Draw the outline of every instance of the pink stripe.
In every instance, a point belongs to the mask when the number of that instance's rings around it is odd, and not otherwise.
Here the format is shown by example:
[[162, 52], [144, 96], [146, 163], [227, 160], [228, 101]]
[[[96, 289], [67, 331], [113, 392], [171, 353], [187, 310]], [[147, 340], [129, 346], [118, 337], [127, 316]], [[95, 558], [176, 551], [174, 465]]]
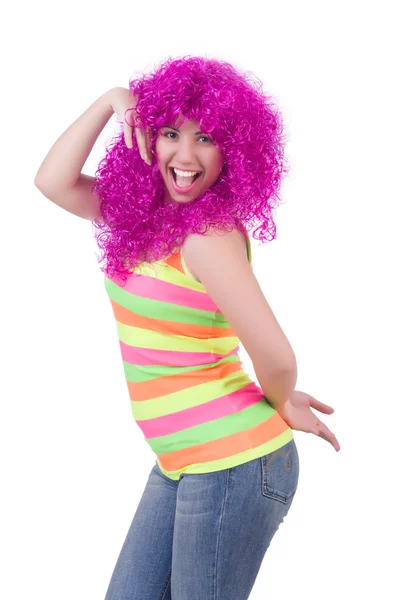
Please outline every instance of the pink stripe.
[[184, 352], [168, 350], [159, 350], [155, 349], [130, 346], [121, 341], [119, 341], [121, 351], [122, 359], [130, 364], [146, 366], [156, 365], [169, 366], [197, 366], [202, 364], [206, 364], [214, 362], [233, 354], [238, 355], [239, 348], [238, 346], [227, 354], [223, 355], [204, 352]]
[[[208, 294], [188, 289], [176, 284], [145, 275], [132, 273], [127, 280], [124, 290], [134, 295], [183, 306], [188, 306], [193, 309], [204, 310], [212, 312], [220, 312], [218, 308]], [[122, 280], [115, 276], [112, 281], [121, 287]]]
[[206, 402], [194, 407], [180, 411], [161, 417], [145, 420], [138, 420], [136, 421], [147, 439], [154, 438], [170, 434], [238, 412], [262, 400], [264, 395], [261, 389], [255, 382], [253, 382], [234, 392], [220, 397], [212, 401]]

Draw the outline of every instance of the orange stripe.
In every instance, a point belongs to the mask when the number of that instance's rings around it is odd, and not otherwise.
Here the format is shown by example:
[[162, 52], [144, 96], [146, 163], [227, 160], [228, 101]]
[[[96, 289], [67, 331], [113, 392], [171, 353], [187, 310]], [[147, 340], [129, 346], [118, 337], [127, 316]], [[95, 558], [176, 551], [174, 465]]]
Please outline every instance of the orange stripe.
[[182, 273], [182, 274], [187, 275], [184, 271], [181, 262], [180, 252], [176, 255], [171, 254], [163, 261], [167, 264], [171, 266]]
[[257, 447], [274, 438], [284, 432], [289, 427], [278, 413], [276, 413], [264, 422], [250, 429], [239, 432], [219, 439], [189, 447], [175, 452], [160, 455], [158, 457], [163, 468], [168, 471], [175, 471], [180, 469], [187, 465], [209, 462], [233, 456], [248, 449]]
[[128, 388], [131, 400], [136, 401], [141, 401], [148, 400], [190, 388], [200, 384], [223, 378], [230, 374], [241, 370], [241, 361], [237, 361], [230, 363], [223, 363], [213, 368], [199, 370], [179, 373], [169, 376], [165, 376], [146, 381], [138, 382], [131, 382], [127, 381]]
[[180, 335], [200, 339], [205, 339], [233, 337], [238, 337], [232, 328], [222, 328], [214, 326], [208, 326], [158, 319], [137, 314], [113, 301], [115, 300], [110, 299], [115, 317], [118, 322], [125, 325], [152, 331], [156, 331], [162, 333], [170, 335]]

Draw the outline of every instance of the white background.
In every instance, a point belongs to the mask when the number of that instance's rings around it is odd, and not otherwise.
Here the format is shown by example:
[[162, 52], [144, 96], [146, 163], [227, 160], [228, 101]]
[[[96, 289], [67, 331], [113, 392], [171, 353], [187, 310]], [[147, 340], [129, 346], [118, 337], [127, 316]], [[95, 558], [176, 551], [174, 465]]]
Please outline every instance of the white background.
[[[2, 354], [1, 401], [1, 599], [103, 600], [119, 552], [155, 458], [132, 417], [112, 310], [98, 265], [92, 224], [63, 210], [44, 197], [33, 183], [37, 170], [54, 141], [95, 99], [112, 86], [128, 86], [128, 80], [170, 56], [195, 55], [213, 56], [255, 73], [282, 109], [289, 141], [286, 151], [292, 169], [282, 189], [283, 204], [276, 211], [277, 238], [268, 245], [252, 241], [254, 269], [265, 294], [298, 358], [298, 388], [335, 407], [333, 416], [319, 415], [340, 440], [341, 451], [311, 434], [294, 432], [300, 455], [300, 483], [292, 508], [269, 548], [249, 600], [391, 598], [396, 590], [392, 560], [396, 531], [395, 506], [396, 332], [396, 155], [395, 26], [392, 1], [211, 2], [36, 2], [8, 6], [2, 17], [2, 118], [1, 336]], [[92, 176], [116, 125], [112, 117], [82, 170]], [[255, 377], [247, 354], [241, 349], [245, 369]]]

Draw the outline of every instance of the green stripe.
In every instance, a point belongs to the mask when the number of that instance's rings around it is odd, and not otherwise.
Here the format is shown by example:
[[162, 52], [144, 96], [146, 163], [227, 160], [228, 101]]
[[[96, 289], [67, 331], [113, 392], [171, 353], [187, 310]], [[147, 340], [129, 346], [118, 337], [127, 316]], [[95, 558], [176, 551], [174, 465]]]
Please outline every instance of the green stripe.
[[252, 254], [250, 238], [248, 232], [247, 235], [248, 236], [247, 243], [247, 247], [248, 259], [251, 265], [252, 261]]
[[209, 326], [215, 326], [221, 328], [229, 328], [230, 326], [224, 316], [220, 313], [193, 308], [190, 306], [184, 306], [139, 296], [125, 290], [110, 280], [105, 277], [105, 287], [110, 298], [123, 307], [130, 310], [139, 315], [152, 318], [196, 325]]
[[124, 370], [127, 381], [136, 383], [144, 381], [149, 381], [164, 376], [173, 376], [182, 373], [193, 371], [202, 370], [208, 368], [212, 368], [221, 364], [228, 363], [239, 362], [241, 359], [236, 355], [231, 355], [215, 362], [194, 366], [183, 367], [159, 365], [151, 365], [137, 366], [127, 362], [128, 361], [123, 361]]
[[[275, 409], [270, 406], [264, 398], [253, 405], [237, 412], [202, 424], [191, 427], [175, 433], [150, 439], [145, 438], [154, 452], [158, 455], [176, 451], [195, 445], [213, 441], [249, 429], [266, 421], [276, 413]], [[185, 444], [188, 438], [189, 444]]]

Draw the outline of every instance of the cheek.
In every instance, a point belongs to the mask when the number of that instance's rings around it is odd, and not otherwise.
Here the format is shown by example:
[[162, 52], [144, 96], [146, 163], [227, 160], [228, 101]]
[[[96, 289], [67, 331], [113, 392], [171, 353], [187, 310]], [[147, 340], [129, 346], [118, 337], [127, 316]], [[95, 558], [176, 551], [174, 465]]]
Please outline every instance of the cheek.
[[220, 149], [217, 149], [217, 150], [215, 154], [213, 162], [214, 166], [218, 172], [218, 174], [221, 170], [224, 163], [223, 154]]
[[159, 138], [154, 146], [154, 147], [159, 164], [163, 164], [165, 162], [167, 155], [167, 149], [162, 142], [161, 138]]
[[156, 147], [156, 155], [159, 168], [161, 172], [165, 173], [168, 160], [166, 154], [162, 151], [161, 147]]
[[210, 171], [211, 175], [212, 178], [217, 179], [222, 169], [223, 164], [223, 160], [222, 157], [217, 154], [214, 159], [211, 163], [211, 167]]

